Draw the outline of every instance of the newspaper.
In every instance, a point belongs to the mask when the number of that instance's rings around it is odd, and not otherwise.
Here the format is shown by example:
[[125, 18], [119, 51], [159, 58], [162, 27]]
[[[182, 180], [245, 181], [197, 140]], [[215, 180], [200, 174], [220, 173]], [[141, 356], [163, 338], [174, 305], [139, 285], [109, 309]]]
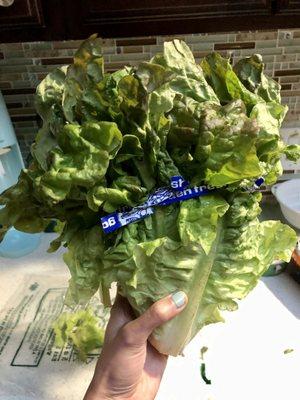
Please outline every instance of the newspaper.
[[[78, 399], [82, 398], [91, 377], [99, 353], [89, 354], [85, 363], [77, 359], [76, 351], [69, 343], [62, 348], [55, 347], [52, 325], [61, 312], [65, 311], [64, 298], [67, 288], [67, 281], [65, 276], [29, 275], [21, 283], [17, 291], [13, 293], [4, 306], [0, 310], [0, 399], [6, 400], [15, 399], [56, 399], [63, 400]], [[95, 298], [91, 305], [100, 318], [100, 325], [105, 326], [108, 318], [109, 310], [103, 308], [99, 301]]]

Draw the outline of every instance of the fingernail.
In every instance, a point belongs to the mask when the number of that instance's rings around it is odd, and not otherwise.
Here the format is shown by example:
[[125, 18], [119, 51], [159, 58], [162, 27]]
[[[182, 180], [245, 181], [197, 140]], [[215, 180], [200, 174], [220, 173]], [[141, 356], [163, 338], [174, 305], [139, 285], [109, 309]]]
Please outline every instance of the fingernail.
[[186, 302], [186, 296], [184, 292], [183, 291], [179, 291], [174, 293], [173, 293], [171, 297], [177, 308], [181, 308]]

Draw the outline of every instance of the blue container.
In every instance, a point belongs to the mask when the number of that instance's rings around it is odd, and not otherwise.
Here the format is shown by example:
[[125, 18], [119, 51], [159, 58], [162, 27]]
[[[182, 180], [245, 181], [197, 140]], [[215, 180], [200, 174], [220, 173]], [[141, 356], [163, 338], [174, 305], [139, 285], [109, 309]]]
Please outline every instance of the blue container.
[[18, 258], [29, 254], [35, 250], [39, 245], [41, 241], [41, 234], [32, 234], [21, 232], [13, 228], [11, 228], [6, 234], [3, 240], [0, 244], [0, 257], [13, 258]]

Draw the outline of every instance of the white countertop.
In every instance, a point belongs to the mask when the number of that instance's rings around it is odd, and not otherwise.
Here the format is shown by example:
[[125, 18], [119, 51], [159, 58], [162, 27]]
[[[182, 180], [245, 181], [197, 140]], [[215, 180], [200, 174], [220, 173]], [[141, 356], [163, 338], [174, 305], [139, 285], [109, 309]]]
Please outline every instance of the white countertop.
[[[170, 358], [157, 399], [159, 400], [297, 400], [300, 394], [299, 382], [300, 354], [300, 285], [296, 283], [285, 273], [275, 277], [264, 278], [241, 304], [239, 310], [225, 315], [226, 324], [215, 324], [204, 328], [186, 348], [184, 357]], [[0, 400], [16, 399], [29, 400], [35, 399], [44, 400], [73, 400], [82, 398], [93, 371], [95, 359], [89, 365], [74, 363], [51, 363], [51, 367], [44, 360], [39, 368], [17, 367], [10, 366], [13, 348], [19, 346], [17, 335], [14, 343], [11, 337], [11, 344], [0, 357], [1, 378], [0, 383]], [[45, 234], [39, 248], [30, 255], [17, 259], [0, 259], [0, 310], [11, 296], [19, 291], [23, 278], [32, 274], [44, 275], [47, 284], [46, 276], [59, 277], [66, 284], [68, 275], [67, 270], [61, 259], [61, 250], [55, 254], [47, 254], [45, 250], [53, 234]], [[200, 350], [203, 345], [209, 347], [205, 357], [207, 377], [212, 381], [212, 385], [206, 385], [200, 375]], [[284, 355], [284, 350], [289, 348], [294, 349], [292, 353]]]

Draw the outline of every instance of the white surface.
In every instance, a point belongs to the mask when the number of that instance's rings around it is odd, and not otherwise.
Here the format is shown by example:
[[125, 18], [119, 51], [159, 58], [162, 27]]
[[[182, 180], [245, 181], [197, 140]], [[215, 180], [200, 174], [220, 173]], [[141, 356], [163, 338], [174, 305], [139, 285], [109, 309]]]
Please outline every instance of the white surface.
[[[196, 399], [201, 400], [294, 400], [299, 399], [300, 333], [300, 287], [286, 275], [265, 278], [241, 304], [238, 311], [226, 315], [226, 323], [208, 326], [190, 343], [185, 352], [185, 358], [179, 359], [171, 359], [162, 384], [158, 400]], [[199, 368], [199, 350], [203, 346], [210, 348], [205, 355], [207, 377], [212, 380], [212, 385], [206, 385], [200, 377]], [[293, 348], [294, 352], [286, 355], [282, 352], [288, 348]]]
[[287, 221], [294, 226], [300, 230], [300, 179], [293, 179], [283, 183], [274, 185], [271, 187], [272, 192], [277, 199], [280, 205], [283, 214]]
[[[156, 400], [299, 400], [300, 332], [300, 285], [296, 284], [289, 276], [283, 274], [276, 277], [265, 278], [249, 296], [241, 303], [238, 311], [226, 314], [226, 323], [207, 326], [189, 345], [185, 351], [185, 357], [170, 358], [160, 389]], [[2, 382], [1, 400], [19, 399], [26, 400], [38, 399], [43, 400], [73, 400], [81, 398], [92, 375], [94, 364], [86, 365], [77, 364], [69, 371], [61, 365], [41, 376], [38, 369], [17, 368], [17, 374], [8, 381]], [[48, 234], [39, 249], [28, 256], [13, 260], [0, 259], [0, 308], [13, 292], [18, 290], [21, 279], [28, 274], [62, 274], [67, 277], [66, 268], [61, 260], [61, 252], [54, 255], [45, 253], [48, 239], [54, 237]], [[199, 352], [202, 346], [207, 346], [208, 350], [205, 356], [207, 377], [212, 380], [212, 385], [207, 385], [201, 380]], [[17, 384], [19, 375], [28, 382], [26, 388]], [[295, 351], [286, 355], [282, 352], [289, 347]]]

